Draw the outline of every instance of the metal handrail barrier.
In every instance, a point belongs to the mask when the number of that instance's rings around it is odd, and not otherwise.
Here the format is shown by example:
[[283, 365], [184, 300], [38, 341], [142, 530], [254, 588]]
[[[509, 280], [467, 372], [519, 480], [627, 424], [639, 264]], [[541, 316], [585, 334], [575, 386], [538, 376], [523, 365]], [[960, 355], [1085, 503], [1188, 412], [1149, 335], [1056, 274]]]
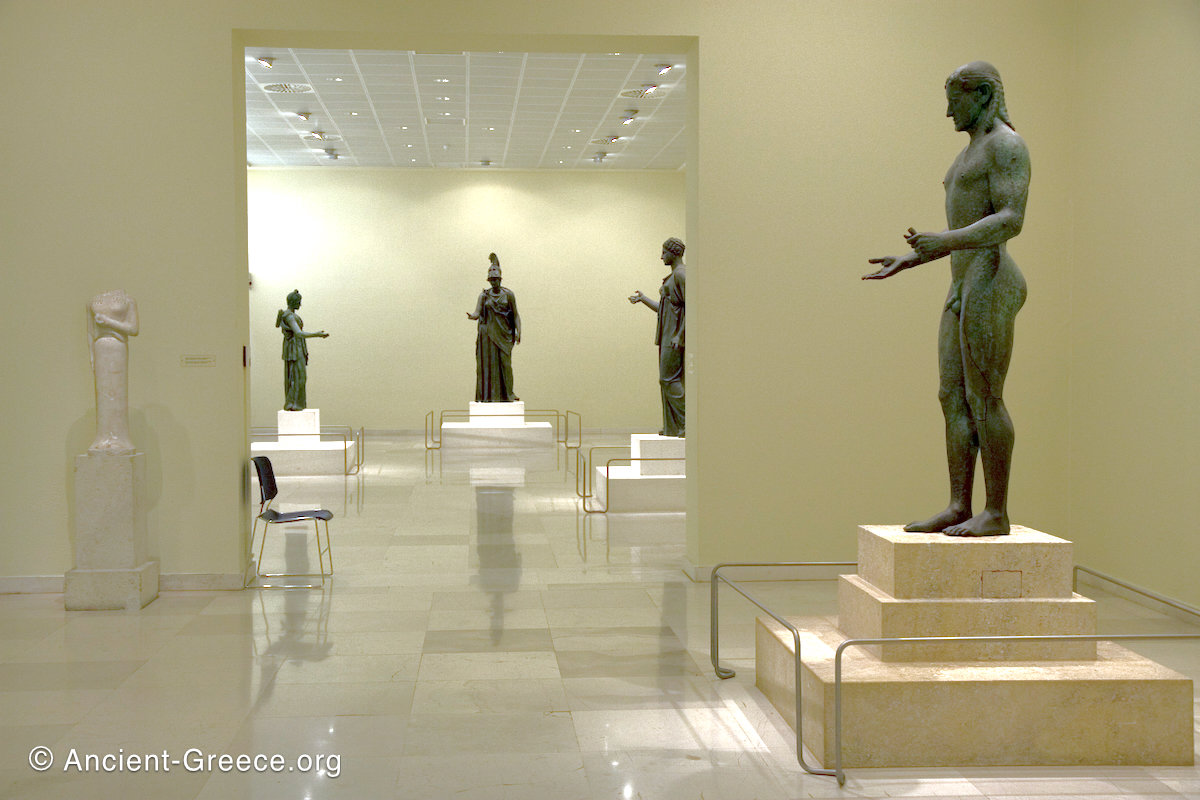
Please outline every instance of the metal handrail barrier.
[[1109, 575], [1081, 565], [1074, 565], [1072, 576], [1072, 590], [1077, 592], [1078, 584], [1078, 573], [1083, 572], [1089, 574], [1127, 590], [1153, 600], [1157, 602], [1195, 617], [1200, 617], [1200, 609], [1135, 585], [1126, 582]]
[[[490, 414], [483, 416], [498, 417], [553, 417], [553, 434], [555, 442], [565, 444], [567, 437], [567, 415], [573, 414], [578, 418], [578, 414], [569, 410], [564, 413], [554, 409], [528, 409], [521, 413]], [[443, 409], [438, 415], [438, 424], [435, 436], [433, 424], [434, 410], [427, 412], [425, 416], [425, 449], [429, 450], [440, 449], [442, 445], [441, 430], [445, 423], [447, 416], [454, 418], [470, 418], [470, 411], [466, 409]]]
[[352, 441], [359, 442], [358, 434], [348, 425], [333, 425], [331, 426], [321, 426], [317, 434], [305, 432], [290, 432], [284, 433], [268, 427], [250, 427], [249, 432], [250, 436], [274, 436], [278, 438], [304, 436], [310, 437], [315, 435], [319, 437], [327, 435], [340, 437], [343, 445], [343, 475], [353, 475], [361, 466], [361, 460], [357, 452], [360, 448], [356, 446], [356, 462], [355, 471], [351, 471], [348, 457], [349, 443]]
[[[585, 457], [581, 449], [576, 451], [576, 493], [583, 501], [586, 508], [586, 501], [593, 496], [590, 465], [594, 459], [594, 453], [598, 450], [630, 450], [630, 445], [595, 445], [590, 448]], [[583, 485], [580, 489], [581, 474]]]
[[770, 567], [816, 567], [841, 566], [856, 567], [858, 562], [730, 562], [716, 565], [712, 570], [710, 580], [710, 656], [716, 676], [722, 680], [734, 677], [736, 671], [719, 666], [719, 585], [725, 583], [774, 619], [792, 633], [795, 651], [795, 708], [796, 756], [799, 764], [809, 774], [825, 776], [836, 776], [835, 771], [811, 767], [805, 760], [803, 752], [802, 713], [801, 643], [799, 630], [736, 583], [722, 574], [720, 570], [727, 568]]
[[[592, 471], [589, 466], [593, 461], [593, 455], [596, 450], [609, 449], [629, 449], [629, 445], [597, 445], [589, 449], [588, 457], [580, 467], [581, 451], [577, 450], [576, 471], [576, 493], [583, 501], [583, 511], [588, 514], [597, 513], [608, 513], [609, 509], [608, 496], [607, 491], [604, 508], [596, 509], [588, 508], [588, 500], [594, 498], [594, 491], [592, 485]], [[686, 461], [684, 457], [637, 457], [627, 456], [608, 459], [605, 465], [605, 476], [606, 482], [613, 462], [619, 462], [639, 463], [644, 462]], [[580, 489], [580, 473], [584, 473], [583, 484], [583, 490]]]
[[[797, 760], [802, 768], [810, 774], [835, 777], [839, 785], [845, 785], [845, 773], [842, 767], [842, 663], [844, 650], [853, 646], [882, 645], [898, 643], [1043, 641], [1093, 641], [1200, 640], [1200, 634], [1087, 634], [912, 637], [857, 639], [844, 640], [835, 650], [835, 686], [834, 711], [835, 715], [834, 770], [814, 769], [805, 762], [803, 756], [802, 675], [801, 645], [799, 630], [740, 586], [719, 572], [723, 568], [857, 566], [857, 562], [730, 562], [716, 565], [712, 570], [710, 593], [710, 654], [715, 673], [721, 680], [735, 676], [735, 671], [719, 666], [719, 585], [724, 582], [792, 633], [795, 650], [795, 724]], [[1096, 574], [1087, 567], [1077, 567], [1078, 571]], [[1182, 605], [1166, 598], [1166, 604], [1175, 607]], [[1124, 585], [1122, 581], [1113, 580], [1117, 585]], [[1157, 600], [1161, 599], [1151, 593], [1146, 593]], [[1109, 576], [1097, 575], [1107, 580]]]
[[[582, 419], [580, 414], [568, 409], [563, 413], [564, 421], [564, 436], [562, 442], [568, 449], [577, 449], [582, 447]], [[574, 445], [570, 440], [570, 420], [572, 416], [577, 420], [577, 435]]]
[[[1200, 640], [1200, 633], [1190, 634], [1111, 634], [1015, 635], [975, 636], [911, 637], [848, 639], [839, 644], [835, 652], [835, 710], [834, 775], [839, 785], [844, 785], [846, 779], [842, 764], [842, 664], [844, 650], [853, 646], [881, 645], [899, 643], [977, 642], [1060, 641], [1108, 641], [1112, 642], [1142, 640]], [[800, 679], [799, 641], [797, 637], [797, 687]], [[801, 729], [800, 717], [797, 717], [797, 732]], [[799, 700], [796, 707], [799, 713]]]

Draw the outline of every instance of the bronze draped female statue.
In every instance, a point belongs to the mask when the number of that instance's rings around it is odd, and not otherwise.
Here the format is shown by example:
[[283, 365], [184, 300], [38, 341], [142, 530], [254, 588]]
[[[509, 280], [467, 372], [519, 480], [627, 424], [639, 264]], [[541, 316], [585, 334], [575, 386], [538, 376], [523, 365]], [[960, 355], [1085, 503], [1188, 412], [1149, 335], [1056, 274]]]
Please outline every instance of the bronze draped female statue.
[[489, 258], [488, 281], [491, 287], [480, 292], [475, 311], [466, 313], [469, 319], [479, 321], [476, 346], [477, 378], [475, 398], [476, 402], [511, 402], [519, 400], [514, 391], [511, 360], [513, 346], [521, 341], [521, 324], [513, 291], [501, 286], [501, 274], [499, 262], [495, 253], [490, 253]]
[[685, 407], [684, 366], [686, 309], [685, 298], [686, 286], [685, 267], [682, 258], [686, 246], [679, 238], [671, 237], [663, 243], [661, 259], [670, 271], [663, 280], [657, 303], [638, 290], [628, 298], [632, 304], [642, 303], [658, 314], [655, 342], [659, 349], [659, 377], [663, 416], [663, 427], [659, 435], [685, 437]]
[[306, 338], [327, 338], [328, 334], [323, 331], [307, 333], [303, 331], [303, 323], [297, 312], [301, 305], [301, 295], [297, 289], [287, 295], [287, 310], [279, 310], [275, 325], [281, 329], [283, 336], [282, 358], [284, 362], [285, 403], [284, 410], [297, 411], [306, 409], [306, 385], [308, 354]]

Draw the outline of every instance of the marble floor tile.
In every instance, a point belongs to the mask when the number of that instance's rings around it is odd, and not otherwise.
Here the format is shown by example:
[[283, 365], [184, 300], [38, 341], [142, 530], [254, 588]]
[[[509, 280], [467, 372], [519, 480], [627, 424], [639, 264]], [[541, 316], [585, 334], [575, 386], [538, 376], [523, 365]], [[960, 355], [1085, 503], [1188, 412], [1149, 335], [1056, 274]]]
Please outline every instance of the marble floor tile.
[[[463, 715], [412, 715], [405, 743], [405, 755], [442, 755], [455, 753], [478, 754], [522, 753], [569, 753], [578, 755], [579, 749], [571, 713], [555, 711]], [[469, 724], [462, 724], [468, 718]]]
[[431, 755], [405, 757], [400, 760], [398, 782], [401, 793], [397, 796], [407, 798], [454, 798], [458, 800], [592, 800], [593, 796], [579, 753], [507, 753], [502, 755], [475, 754], [465, 757]]
[[496, 652], [470, 653], [427, 653], [422, 656], [418, 680], [462, 680], [518, 678], [561, 678], [554, 652]]
[[561, 680], [550, 678], [537, 679], [485, 679], [454, 681], [427, 680], [418, 682], [414, 693], [412, 713], [416, 715], [451, 714], [509, 714], [535, 712], [547, 713], [568, 711], [568, 703]]
[[115, 689], [143, 665], [145, 661], [84, 661], [60, 662], [39, 662], [0, 664], [0, 686], [19, 686], [30, 691], [108, 689]]
[[494, 629], [480, 630], [430, 630], [426, 632], [422, 650], [425, 653], [506, 652], [552, 651], [554, 647], [547, 628], [522, 628], [505, 626]]
[[[754, 684], [754, 629], [759, 610], [726, 587], [721, 588], [721, 661], [739, 674], [726, 681], [715, 679], [709, 659], [709, 584], [690, 582], [683, 573], [686, 531], [684, 514], [581, 514], [575, 492], [574, 451], [427, 453], [420, 433], [369, 437], [368, 460], [358, 476], [285, 477], [283, 501], [330, 507], [336, 574], [322, 590], [166, 592], [140, 612], [67, 612], [61, 595], [0, 595], [0, 798], [402, 798], [406, 800], [516, 800], [884, 798], [1143, 798], [1200, 796], [1200, 767], [1072, 767], [849, 770], [846, 785], [806, 773], [794, 757], [794, 734]], [[70, 751], [131, 752], [197, 747], [213, 752], [338, 755], [338, 771], [208, 772], [149, 775], [36, 773], [27, 764], [28, 751], [41, 744], [61, 758]], [[837, 614], [835, 580], [754, 581], [751, 591], [784, 614], [825, 617]], [[1197, 632], [1200, 627], [1090, 586], [1103, 632]], [[267, 556], [282, 563], [315, 564], [311, 530], [273, 530]], [[1136, 647], [1193, 678], [1200, 678], [1200, 644], [1145, 642]], [[509, 486], [474, 486], [472, 466], [524, 477]], [[589, 444], [628, 444], [628, 435], [589, 435]]]

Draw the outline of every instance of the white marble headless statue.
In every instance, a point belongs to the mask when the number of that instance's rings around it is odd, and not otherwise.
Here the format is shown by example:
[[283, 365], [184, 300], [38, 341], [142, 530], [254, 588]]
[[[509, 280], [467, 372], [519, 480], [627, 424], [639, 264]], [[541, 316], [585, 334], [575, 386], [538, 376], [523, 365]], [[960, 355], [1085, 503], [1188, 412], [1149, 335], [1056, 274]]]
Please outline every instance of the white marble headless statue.
[[95, 378], [97, 433], [87, 452], [95, 454], [124, 455], [133, 453], [135, 449], [130, 436], [128, 413], [128, 337], [137, 335], [139, 326], [136, 302], [123, 289], [104, 292], [93, 297], [88, 305], [91, 360]]

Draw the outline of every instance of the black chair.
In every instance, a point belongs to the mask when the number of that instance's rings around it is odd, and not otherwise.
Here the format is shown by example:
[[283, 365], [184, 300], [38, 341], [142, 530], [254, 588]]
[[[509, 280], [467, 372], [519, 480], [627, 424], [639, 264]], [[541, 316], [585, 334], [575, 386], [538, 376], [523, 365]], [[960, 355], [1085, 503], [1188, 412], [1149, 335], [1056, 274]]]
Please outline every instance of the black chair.
[[[267, 456], [254, 456], [252, 460], [256, 468], [260, 490], [260, 510], [252, 526], [251, 550], [259, 519], [265, 523], [256, 565], [257, 578], [308, 578], [320, 576], [322, 584], [254, 584], [252, 588], [323, 588], [326, 578], [333, 575], [332, 557], [328, 526], [328, 521], [334, 516], [330, 511], [323, 509], [313, 509], [280, 513], [270, 507], [278, 492], [272, 464]], [[270, 525], [291, 523], [312, 519], [316, 531], [317, 549], [321, 573], [265, 573], [261, 571], [263, 550]], [[321, 546], [321, 521], [325, 522], [325, 548]], [[325, 567], [326, 555], [329, 561], [328, 573]]]

